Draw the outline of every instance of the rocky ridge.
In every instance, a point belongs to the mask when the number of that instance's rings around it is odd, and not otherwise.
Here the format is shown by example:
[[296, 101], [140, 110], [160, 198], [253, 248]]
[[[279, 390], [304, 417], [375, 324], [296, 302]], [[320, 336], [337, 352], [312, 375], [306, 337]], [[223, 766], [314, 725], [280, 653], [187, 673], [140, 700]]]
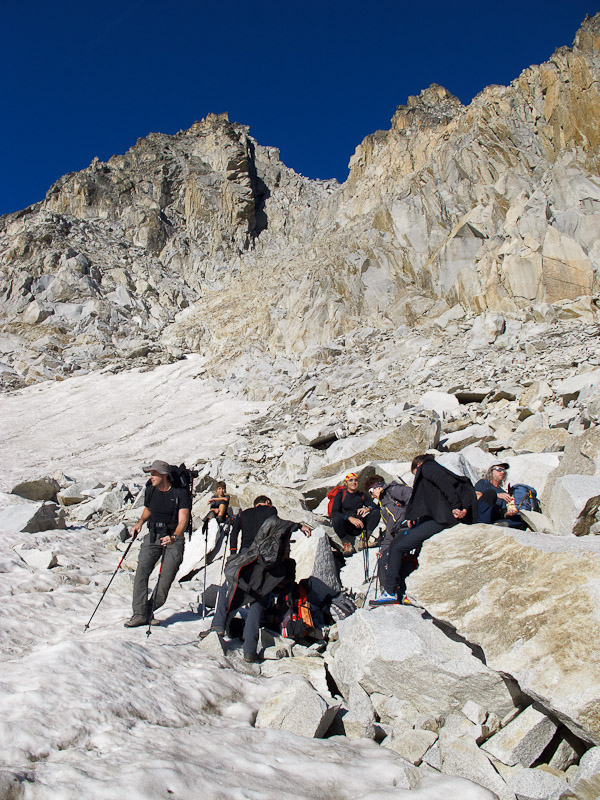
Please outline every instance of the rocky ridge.
[[151, 134], [124, 154], [58, 180], [41, 203], [1, 219], [0, 245], [3, 381], [8, 388], [84, 370], [165, 362], [191, 350], [212, 357], [216, 373], [236, 368], [236, 358], [275, 353], [314, 364], [326, 344], [365, 325], [402, 339], [404, 328], [449, 315], [475, 320], [479, 314], [499, 312], [519, 321], [547, 314], [549, 304], [559, 316], [593, 319], [598, 288], [598, 138], [599, 15], [585, 21], [571, 48], [562, 47], [544, 64], [526, 69], [509, 87], [489, 86], [467, 108], [440, 86], [432, 86], [397, 110], [390, 131], [373, 133], [356, 149], [346, 183], [307, 180], [283, 165], [275, 148], [258, 145], [244, 126], [213, 115], [174, 136]]

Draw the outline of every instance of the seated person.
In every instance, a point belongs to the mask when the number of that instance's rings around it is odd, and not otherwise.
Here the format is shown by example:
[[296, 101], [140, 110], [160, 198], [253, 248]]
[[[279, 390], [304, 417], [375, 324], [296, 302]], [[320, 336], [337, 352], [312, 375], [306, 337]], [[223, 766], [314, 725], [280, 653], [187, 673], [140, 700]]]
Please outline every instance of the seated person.
[[389, 559], [390, 550], [393, 539], [398, 532], [402, 532], [407, 526], [405, 519], [406, 507], [412, 492], [411, 487], [396, 482], [386, 483], [382, 476], [376, 474], [367, 479], [365, 487], [374, 502], [379, 506], [381, 520], [385, 525], [386, 531], [379, 550], [377, 571], [380, 582], [383, 585]]
[[508, 463], [497, 463], [488, 469], [485, 478], [479, 480], [475, 485], [478, 502], [478, 517], [480, 522], [501, 525], [526, 530], [526, 526], [519, 514], [513, 498], [503, 487], [509, 467]]
[[216, 485], [216, 493], [208, 501], [210, 511], [205, 518], [205, 520], [216, 518], [219, 523], [224, 522], [227, 512], [230, 499], [229, 495], [226, 494], [226, 483], [223, 481], [218, 481]]
[[381, 605], [400, 602], [407, 602], [404, 597], [406, 579], [414, 567], [413, 559], [408, 558], [408, 554], [422, 545], [424, 541], [445, 529], [454, 525], [461, 521], [468, 523], [477, 521], [477, 498], [473, 487], [468, 479], [452, 472], [436, 462], [431, 454], [424, 454], [415, 457], [410, 467], [415, 477], [411, 495], [405, 514], [409, 527], [395, 536], [391, 544], [389, 562], [384, 582], [384, 591], [377, 600], [371, 601], [371, 605]]
[[358, 476], [352, 472], [346, 475], [343, 489], [335, 495], [331, 509], [331, 519], [334, 530], [343, 543], [343, 556], [348, 556], [355, 552], [355, 545], [357, 537], [364, 535], [366, 543], [380, 521], [380, 513], [371, 500], [366, 498], [364, 494], [358, 490]]

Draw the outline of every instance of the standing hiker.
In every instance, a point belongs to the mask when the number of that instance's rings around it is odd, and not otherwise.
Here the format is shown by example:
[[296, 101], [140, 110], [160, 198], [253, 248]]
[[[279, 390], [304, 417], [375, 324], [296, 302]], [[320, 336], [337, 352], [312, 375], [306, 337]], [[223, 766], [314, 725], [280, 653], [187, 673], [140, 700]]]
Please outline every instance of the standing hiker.
[[[156, 460], [149, 466], [143, 467], [143, 471], [150, 474], [150, 484], [146, 488], [143, 513], [131, 532], [135, 538], [140, 532], [144, 523], [148, 523], [149, 532], [144, 539], [140, 550], [134, 583], [133, 596], [133, 616], [125, 623], [125, 627], [135, 627], [147, 625], [154, 610], [161, 607], [165, 603], [171, 585], [183, 558], [184, 548], [184, 535], [190, 518], [191, 498], [188, 488], [176, 488], [172, 486], [170, 465], [164, 461]], [[163, 563], [155, 590], [152, 604], [148, 598], [148, 582], [154, 566], [161, 558]]]

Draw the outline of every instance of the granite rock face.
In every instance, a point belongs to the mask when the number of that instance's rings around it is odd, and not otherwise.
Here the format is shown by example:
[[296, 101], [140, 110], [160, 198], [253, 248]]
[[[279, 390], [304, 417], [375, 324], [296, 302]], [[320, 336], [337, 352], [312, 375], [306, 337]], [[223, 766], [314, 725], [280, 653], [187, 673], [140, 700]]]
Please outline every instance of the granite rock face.
[[600, 198], [597, 163], [600, 134], [599, 52], [600, 15], [584, 22], [571, 48], [561, 46], [546, 63], [528, 68], [508, 86], [489, 86], [466, 107], [442, 87], [434, 84], [396, 110], [389, 130], [371, 134], [355, 149], [347, 182], [308, 180], [283, 165], [276, 148], [258, 145], [245, 126], [230, 122], [225, 115], [212, 115], [173, 136], [154, 133], [138, 141], [128, 152], [59, 179], [42, 202], [0, 221], [0, 311], [5, 321], [7, 368], [1, 375], [5, 386], [12, 387], [117, 363], [120, 367], [162, 363], [189, 351], [209, 354], [222, 371], [224, 359], [240, 357], [249, 346], [303, 359], [308, 364], [337, 357], [332, 341], [361, 325], [388, 332], [400, 325], [433, 324], [446, 331], [461, 323], [466, 314], [480, 314], [471, 336], [474, 348], [498, 342], [511, 326], [505, 315], [594, 319], [594, 294], [600, 289], [598, 229]]
[[514, 708], [515, 702], [502, 678], [484, 666], [464, 644], [452, 641], [434, 626], [423, 620], [416, 609], [388, 607], [369, 612], [360, 610], [338, 624], [340, 642], [330, 662], [330, 672], [344, 694], [349, 693], [353, 684], [358, 683], [368, 694], [377, 693], [395, 697], [406, 706], [404, 718], [410, 721], [418, 714], [438, 714], [462, 708], [467, 700], [474, 700], [485, 709], [503, 716]]
[[600, 626], [596, 597], [600, 583], [600, 544], [596, 540], [559, 537], [521, 532], [512, 534], [506, 529], [485, 525], [467, 526], [459, 525], [433, 537], [425, 543], [420, 558], [420, 568], [408, 579], [408, 589], [433, 616], [453, 626], [460, 636], [481, 647], [489, 667], [514, 678], [525, 693], [538, 701], [577, 735], [595, 743], [600, 742], [600, 686], [594, 665], [597, 661]]

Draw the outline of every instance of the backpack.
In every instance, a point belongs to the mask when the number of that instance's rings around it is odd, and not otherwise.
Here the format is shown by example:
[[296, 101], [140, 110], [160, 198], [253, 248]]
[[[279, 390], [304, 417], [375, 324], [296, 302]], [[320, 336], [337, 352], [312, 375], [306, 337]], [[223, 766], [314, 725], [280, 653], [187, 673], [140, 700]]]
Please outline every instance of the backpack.
[[313, 621], [310, 604], [307, 597], [307, 589], [305, 581], [301, 581], [295, 588], [293, 592], [287, 595], [287, 600], [288, 608], [283, 617], [281, 624], [281, 632], [283, 637], [293, 639], [301, 643], [305, 641], [311, 642], [318, 638]]
[[332, 489], [328, 492], [327, 497], [329, 501], [327, 511], [328, 516], [331, 517], [334, 500], [337, 495], [341, 492], [343, 492], [342, 501], [343, 502], [346, 492], [346, 487], [342, 485], [338, 485]]
[[518, 511], [523, 510], [540, 512], [540, 506], [536, 490], [531, 486], [524, 484], [516, 484], [508, 487], [509, 494], [513, 496]]
[[[194, 479], [199, 475], [198, 471], [193, 469], [189, 470], [183, 462], [179, 467], [169, 465], [170, 471], [170, 479], [172, 488], [177, 489], [187, 489], [192, 497]], [[192, 517], [191, 510], [187, 528], [188, 538], [191, 539], [192, 531]], [[176, 493], [176, 503], [174, 513], [174, 522], [176, 522], [179, 506], [179, 498]], [[146, 483], [146, 487], [152, 486], [150, 479]], [[150, 498], [153, 496], [151, 492]]]
[[329, 612], [334, 622], [344, 619], [352, 614], [356, 611], [356, 605], [352, 597], [347, 594], [341, 592], [331, 598]]

